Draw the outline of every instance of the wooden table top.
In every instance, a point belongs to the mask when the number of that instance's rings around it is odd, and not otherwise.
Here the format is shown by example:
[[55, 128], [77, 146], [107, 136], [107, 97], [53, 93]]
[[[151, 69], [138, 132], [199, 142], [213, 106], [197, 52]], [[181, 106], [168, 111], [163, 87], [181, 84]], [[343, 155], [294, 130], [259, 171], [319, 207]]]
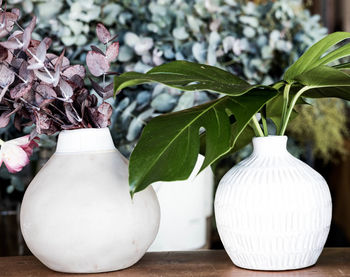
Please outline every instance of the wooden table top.
[[[228, 277], [232, 276], [249, 277], [281, 276], [283, 277], [294, 276], [313, 276], [317, 277], [330, 276], [350, 276], [350, 248], [326, 248], [323, 252], [318, 262], [315, 266], [299, 270], [279, 272], [264, 272], [247, 270], [241, 269], [233, 265], [226, 253], [222, 250], [218, 250], [179, 252], [160, 252], [148, 253], [135, 265], [127, 269], [108, 273], [93, 274], [85, 275], [89, 277], [117, 277], [121, 276], [128, 277], [136, 277], [149, 276], [153, 277], [188, 276], [198, 276], [209, 277], [213, 276]], [[78, 274], [68, 274], [58, 273], [50, 270], [43, 265], [33, 256], [25, 256], [21, 257], [0, 257], [0, 277], [49, 277], [77, 276], [81, 277], [84, 275]]]

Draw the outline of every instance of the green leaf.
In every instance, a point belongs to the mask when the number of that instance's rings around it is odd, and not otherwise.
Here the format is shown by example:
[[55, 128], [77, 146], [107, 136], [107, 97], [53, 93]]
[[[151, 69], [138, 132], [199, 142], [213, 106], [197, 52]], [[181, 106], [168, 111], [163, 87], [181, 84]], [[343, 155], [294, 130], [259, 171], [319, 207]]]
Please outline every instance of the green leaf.
[[295, 79], [302, 85], [310, 87], [310, 89], [304, 92], [303, 97], [318, 98], [334, 97], [341, 98], [346, 100], [350, 100], [350, 76], [342, 71], [332, 67], [324, 66], [319, 66], [299, 76]]
[[288, 69], [285, 73], [283, 79], [292, 84], [296, 77], [318, 66], [326, 64], [332, 61], [340, 58], [349, 55], [349, 48], [344, 46], [339, 49], [333, 51], [322, 57], [327, 50], [331, 47], [344, 40], [350, 37], [350, 33], [346, 32], [336, 32], [329, 35], [322, 39], [311, 47], [292, 65]]
[[314, 64], [316, 68], [316, 66], [329, 64], [329, 63], [342, 58], [350, 55], [350, 44], [347, 44], [329, 53], [323, 57], [317, 62]]
[[[220, 159], [227, 157], [237, 152], [252, 142], [252, 138], [255, 137], [255, 133], [253, 128], [248, 124], [241, 133], [238, 137], [234, 146], [229, 152], [220, 157]], [[219, 160], [217, 160], [211, 164], [212, 170], [215, 171], [215, 169], [219, 162]], [[231, 125], [232, 130], [234, 130], [236, 128], [236, 124], [235, 123]]]
[[[249, 124], [246, 126], [238, 137], [233, 147], [230, 151], [230, 153], [235, 153], [240, 150], [247, 145], [252, 142], [252, 138], [255, 137], [255, 133], [252, 127], [251, 128]], [[233, 123], [232, 127], [233, 131], [236, 127]]]
[[[152, 183], [159, 181], [165, 181], [184, 180], [189, 177], [197, 160], [200, 146], [200, 131], [201, 127], [205, 128], [206, 139], [205, 158], [202, 169], [211, 164], [230, 151], [234, 146], [239, 136], [245, 128], [254, 114], [268, 101], [276, 95], [276, 91], [266, 90], [255, 90], [242, 96], [234, 97], [226, 96], [193, 108], [178, 112], [159, 116], [153, 119], [147, 124], [142, 133], [141, 137], [130, 158], [129, 171], [130, 175], [129, 177], [130, 191], [134, 193], [142, 190]], [[231, 131], [230, 117], [232, 114], [235, 118], [235, 128]]]
[[184, 61], [175, 61], [155, 67], [147, 73], [128, 72], [115, 77], [115, 93], [126, 87], [147, 83], [156, 82], [185, 91], [210, 91], [233, 96], [237, 96], [242, 95], [257, 87], [265, 88], [265, 86], [255, 85], [251, 85], [238, 77], [224, 70], [211, 66]]

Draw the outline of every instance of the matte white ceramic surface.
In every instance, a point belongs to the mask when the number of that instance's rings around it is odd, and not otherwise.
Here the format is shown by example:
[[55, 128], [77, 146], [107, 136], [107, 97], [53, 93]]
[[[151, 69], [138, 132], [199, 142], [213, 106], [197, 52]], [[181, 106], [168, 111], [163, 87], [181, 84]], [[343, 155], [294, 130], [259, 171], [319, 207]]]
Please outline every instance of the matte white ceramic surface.
[[22, 233], [29, 248], [36, 257], [47, 266], [55, 271], [81, 273], [103, 272], [117, 270], [131, 266], [141, 258], [152, 243], [158, 231], [160, 216], [158, 200], [152, 187], [136, 194], [132, 200], [129, 193], [128, 178], [128, 162], [115, 148], [109, 130], [105, 129], [83, 129], [60, 132], [56, 152], [32, 181], [25, 193], [21, 209], [20, 219]]
[[215, 212], [218, 231], [226, 251], [235, 265], [248, 269], [267, 270], [285, 270], [303, 268], [315, 264], [323, 248], [329, 232], [332, 210], [332, 203], [328, 186], [323, 177], [310, 167], [290, 154], [286, 148], [287, 136], [271, 136], [265, 137], [253, 138], [254, 149], [252, 155], [231, 169], [221, 180], [215, 198]]
[[198, 173], [204, 160], [203, 156], [199, 155], [196, 165], [190, 177], [186, 181], [164, 182], [159, 182], [152, 184], [155, 190], [159, 201], [162, 215], [158, 234], [155, 240], [148, 251], [178, 251], [195, 250], [205, 246], [207, 242], [208, 227], [207, 220], [212, 214], [213, 200], [214, 177], [210, 166], [204, 170], [199, 174]]

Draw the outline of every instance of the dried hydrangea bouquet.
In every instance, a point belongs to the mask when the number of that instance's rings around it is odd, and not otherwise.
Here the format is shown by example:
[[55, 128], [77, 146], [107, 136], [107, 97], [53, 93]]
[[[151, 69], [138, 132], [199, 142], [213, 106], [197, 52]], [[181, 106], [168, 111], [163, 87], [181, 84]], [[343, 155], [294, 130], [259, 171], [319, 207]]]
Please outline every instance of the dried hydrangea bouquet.
[[6, 12], [6, 5], [0, 10], [0, 35], [3, 39], [0, 43], [0, 105], [2, 112], [0, 116], [0, 127], [5, 127], [13, 116], [16, 128], [35, 124], [35, 128], [30, 135], [8, 141], [1, 141], [1, 158], [10, 172], [18, 172], [27, 164], [37, 142], [39, 134], [53, 134], [60, 131], [56, 152], [33, 180], [27, 189], [23, 199], [20, 217], [21, 230], [28, 247], [39, 260], [55, 271], [86, 273], [117, 270], [130, 266], [139, 260], [154, 240], [159, 226], [159, 204], [152, 187], [131, 200], [128, 187], [128, 163], [115, 148], [108, 127], [112, 111], [112, 106], [102, 100], [113, 95], [113, 85], [105, 82], [106, 74], [115, 74], [110, 71], [110, 63], [117, 59], [119, 45], [103, 25], [98, 23], [96, 30], [98, 38], [105, 46], [104, 51], [93, 45], [85, 58], [87, 66], [94, 77], [103, 77], [99, 80], [90, 79], [92, 86], [102, 99], [90, 93], [84, 84], [85, 68], [81, 64], [70, 65], [70, 61], [64, 56], [64, 51], [58, 56], [48, 52], [52, 41], [49, 37], [39, 41], [32, 39], [32, 33], [36, 24], [35, 16], [24, 29], [18, 22], [21, 13], [17, 8]]

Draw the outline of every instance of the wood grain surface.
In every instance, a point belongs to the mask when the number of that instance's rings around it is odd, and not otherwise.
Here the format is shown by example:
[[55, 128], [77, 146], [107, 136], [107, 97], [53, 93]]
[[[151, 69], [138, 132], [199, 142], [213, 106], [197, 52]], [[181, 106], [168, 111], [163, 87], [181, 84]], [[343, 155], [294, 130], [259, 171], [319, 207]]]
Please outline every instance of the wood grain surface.
[[[308, 268], [299, 270], [280, 272], [265, 272], [253, 271], [241, 269], [233, 265], [226, 253], [222, 250], [188, 251], [190, 252], [160, 252], [148, 253], [135, 265], [127, 269], [108, 273], [92, 274], [85, 275], [88, 277], [117, 277], [121, 276], [128, 277], [133, 276], [137, 277], [148, 276], [156, 277], [183, 276], [198, 276], [209, 277], [213, 276], [228, 277], [232, 276], [249, 277], [281, 276], [284, 277], [291, 276], [295, 277], [304, 276], [313, 276], [317, 277], [330, 276], [350, 276], [350, 248], [326, 248], [323, 252], [318, 262], [315, 266]], [[24, 256], [20, 257], [0, 257], [0, 277], [59, 277], [68, 276], [72, 277], [85, 276], [81, 274], [65, 274], [52, 271], [44, 266], [34, 256]]]

